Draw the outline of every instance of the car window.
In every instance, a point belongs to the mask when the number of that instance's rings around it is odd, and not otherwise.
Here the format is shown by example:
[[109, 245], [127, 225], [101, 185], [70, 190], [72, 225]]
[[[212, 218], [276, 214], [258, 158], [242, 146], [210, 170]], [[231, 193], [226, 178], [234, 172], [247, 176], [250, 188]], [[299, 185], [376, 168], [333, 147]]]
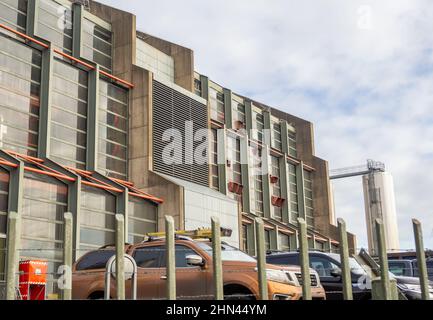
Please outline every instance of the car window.
[[165, 263], [165, 246], [148, 246], [137, 248], [134, 252], [133, 256], [135, 260], [138, 267], [145, 268], [157, 268], [164, 267]]
[[76, 270], [83, 270], [100, 269], [105, 268], [108, 260], [114, 255], [115, 255], [115, 251], [112, 249], [108, 249], [110, 250], [101, 250], [93, 251], [88, 253], [84, 256], [82, 258], [79, 262], [76, 267]]
[[175, 246], [176, 250], [175, 258], [176, 262], [176, 267], [184, 268], [187, 267], [193, 267], [195, 266], [188, 265], [186, 260], [186, 256], [191, 255], [198, 255], [194, 250], [184, 245], [177, 245]]
[[[406, 265], [404, 262], [390, 261], [389, 262], [389, 271], [395, 275], [396, 276], [403, 276], [407, 273], [405, 273]], [[409, 273], [409, 270], [408, 271]]]
[[310, 267], [311, 267], [316, 270], [320, 277], [332, 277], [331, 272], [333, 269], [337, 269], [339, 267], [338, 266], [329, 260], [328, 260], [324, 258], [314, 256], [310, 256]]
[[267, 263], [279, 265], [299, 265], [299, 257], [296, 255], [288, 255], [290, 256], [284, 255], [280, 256], [278, 255], [271, 256], [273, 255], [271, 255], [266, 257]]

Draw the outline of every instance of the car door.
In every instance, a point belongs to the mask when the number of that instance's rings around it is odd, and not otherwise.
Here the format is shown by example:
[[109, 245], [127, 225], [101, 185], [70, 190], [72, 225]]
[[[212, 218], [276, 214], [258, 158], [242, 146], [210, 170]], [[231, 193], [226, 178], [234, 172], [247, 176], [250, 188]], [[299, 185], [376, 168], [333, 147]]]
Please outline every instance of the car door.
[[[176, 244], [175, 247], [176, 251], [175, 255], [176, 273], [176, 293], [177, 299], [208, 299], [209, 292], [207, 292], [207, 270], [200, 266], [192, 266], [187, 264], [186, 257], [189, 255], [197, 255], [204, 257], [188, 245], [184, 244]], [[166, 295], [166, 280], [159, 282], [159, 295], [164, 298]], [[165, 267], [165, 253], [164, 255], [162, 265]], [[165, 275], [165, 268], [164, 269], [163, 275]]]
[[343, 299], [342, 290], [342, 283], [341, 276], [332, 276], [332, 271], [340, 268], [332, 261], [323, 257], [312, 255], [310, 255], [310, 267], [316, 270], [319, 275], [321, 283], [324, 288], [326, 292], [326, 296], [328, 300], [339, 300]]
[[[165, 245], [145, 245], [147, 246], [137, 247], [131, 254], [135, 260], [137, 265], [137, 299], [144, 299], [148, 300], [153, 299], [160, 299], [165, 297], [161, 296], [158, 289], [161, 284], [166, 282], [163, 279], [166, 272], [164, 263], [165, 257]], [[126, 287], [127, 291], [126, 291], [128, 295], [130, 291], [131, 280], [129, 280]]]

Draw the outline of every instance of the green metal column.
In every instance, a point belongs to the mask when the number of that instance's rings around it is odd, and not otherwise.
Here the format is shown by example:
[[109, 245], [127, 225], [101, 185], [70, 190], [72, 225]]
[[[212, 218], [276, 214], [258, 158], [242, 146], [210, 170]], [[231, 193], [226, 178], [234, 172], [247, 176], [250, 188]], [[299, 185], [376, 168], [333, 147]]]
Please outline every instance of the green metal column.
[[270, 249], [273, 250], [277, 250], [278, 248], [278, 228], [277, 226], [272, 230], [270, 230]]
[[224, 194], [227, 194], [227, 171], [226, 164], [227, 166], [226, 158], [227, 160], [226, 141], [227, 137], [226, 136], [226, 130], [224, 129], [218, 129], [217, 132], [217, 147], [218, 155], [217, 153], [219, 184], [219, 191]]
[[10, 172], [9, 190], [8, 201], [8, 211], [14, 211], [21, 215], [22, 209], [23, 194], [24, 174], [24, 163], [20, 160], [18, 160], [19, 164], [17, 168], [13, 168]]
[[280, 182], [281, 196], [284, 200], [285, 199], [282, 205], [282, 217], [283, 223], [289, 223], [290, 221], [290, 213], [289, 208], [290, 198], [289, 181], [288, 183], [289, 178], [289, 174], [287, 164], [286, 155], [282, 156], [284, 157], [280, 157], [279, 161], [280, 177]]
[[306, 221], [306, 217], [305, 198], [304, 175], [303, 164], [302, 160], [296, 167], [297, 183], [298, 203], [298, 209], [299, 217], [302, 218]]
[[116, 270], [116, 292], [117, 300], [125, 300], [125, 261], [124, 257], [125, 251], [125, 243], [124, 238], [125, 240], [124, 227], [124, 216], [121, 214], [116, 214], [115, 217], [116, 239], [116, 243], [115, 247], [116, 251], [116, 258], [115, 262]]
[[246, 135], [240, 138], [240, 151], [241, 171], [242, 183], [243, 187], [242, 196], [242, 202], [243, 212], [251, 212], [250, 205], [250, 174], [249, 167], [250, 169], [249, 163], [250, 159], [249, 154], [248, 137]]
[[224, 98], [225, 116], [225, 120], [226, 128], [231, 129], [232, 129], [233, 118], [232, 115], [232, 91], [228, 89], [224, 88], [223, 90]]
[[201, 97], [206, 100], [208, 101], [209, 97], [209, 81], [207, 76], [201, 75], [200, 74], [201, 90]]
[[270, 218], [271, 216], [271, 188], [269, 175], [270, 163], [270, 155], [269, 151], [270, 147], [267, 145], [263, 145], [262, 150], [262, 167], [264, 171], [265, 175], [264, 173], [262, 177], [263, 185], [263, 207], [264, 217], [266, 218]]
[[286, 155], [290, 154], [289, 153], [289, 149], [288, 130], [288, 124], [285, 120], [281, 120], [280, 122], [281, 126], [281, 136], [282, 148], [282, 152]]
[[252, 103], [251, 101], [246, 99], [244, 103], [245, 107], [245, 120], [246, 118], [245, 128], [247, 132], [248, 136], [251, 136], [252, 122]]
[[72, 276], [73, 252], [73, 214], [67, 211], [64, 215], [64, 241], [63, 258], [64, 282], [63, 295], [62, 293], [63, 300], [72, 300]]
[[99, 67], [97, 64], [95, 69], [89, 71], [88, 88], [88, 103], [87, 126], [87, 138], [86, 161], [86, 170], [91, 171], [96, 171], [98, 166], [98, 122], [99, 94]]
[[21, 215], [16, 212], [12, 211], [8, 213], [8, 227], [7, 234], [8, 232], [7, 245], [6, 268], [6, 300], [15, 300], [16, 290], [18, 282], [18, 277], [17, 277], [19, 270], [18, 263], [20, 254], [19, 254], [21, 238]]
[[73, 3], [72, 7], [73, 11], [73, 28], [72, 32], [73, 36], [72, 43], [72, 55], [77, 58], [81, 57], [82, 35], [83, 10], [83, 6], [81, 4], [77, 3]]
[[296, 230], [294, 235], [290, 235], [289, 239], [290, 243], [290, 251], [292, 251], [297, 250], [299, 246], [298, 243], [298, 230], [297, 232]]
[[375, 222], [376, 228], [376, 232], [378, 244], [378, 253], [380, 264], [380, 274], [381, 274], [380, 278], [382, 290], [383, 300], [391, 300], [391, 290], [390, 283], [389, 268], [387, 255], [387, 251], [385, 239], [385, 232], [383, 223], [381, 219], [376, 219]]
[[214, 296], [215, 300], [223, 300], [223, 272], [221, 256], [221, 240], [220, 223], [218, 217], [211, 217], [212, 233], [212, 250], [213, 270], [214, 286], [215, 294]]
[[54, 53], [53, 48], [42, 50], [42, 66], [41, 75], [40, 98], [39, 126], [38, 139], [38, 158], [48, 158], [50, 155], [50, 147], [51, 125], [50, 121], [51, 117], [51, 87], [53, 82], [52, 79], [53, 69]]
[[68, 185], [68, 211], [72, 213], [73, 217], [73, 222], [74, 226], [73, 231], [73, 246], [75, 250], [73, 252], [73, 260], [76, 261], [80, 257], [82, 253], [80, 250], [80, 220], [81, 198], [81, 177], [77, 175], [75, 181]]
[[271, 132], [271, 116], [270, 111], [265, 110], [264, 112], [263, 110], [264, 131], [264, 135], [263, 139], [264, 144], [271, 146], [271, 141], [272, 137]]
[[39, 0], [28, 0], [27, 5], [26, 27], [26, 34], [32, 37], [34, 37], [37, 32], [36, 30], [37, 28], [37, 22], [39, 18]]
[[415, 240], [417, 259], [417, 263], [419, 272], [419, 277], [421, 286], [422, 298], [424, 300], [430, 300], [429, 287], [429, 282], [426, 262], [425, 251], [423, 240], [421, 223], [416, 219], [412, 219]]

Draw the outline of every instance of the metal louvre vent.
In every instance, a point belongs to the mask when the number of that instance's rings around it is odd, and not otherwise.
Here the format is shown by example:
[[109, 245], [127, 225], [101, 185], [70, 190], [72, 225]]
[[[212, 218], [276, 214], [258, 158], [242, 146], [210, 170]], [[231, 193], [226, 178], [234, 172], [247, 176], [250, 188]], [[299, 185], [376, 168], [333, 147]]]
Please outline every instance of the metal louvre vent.
[[[153, 167], [154, 171], [195, 183], [205, 186], [209, 186], [209, 174], [208, 163], [201, 164], [197, 164], [191, 151], [186, 150], [185, 145], [185, 138], [186, 134], [185, 123], [189, 121], [193, 122], [193, 136], [200, 129], [208, 129], [208, 123], [207, 106], [153, 79]], [[182, 163], [169, 164], [162, 160], [163, 150], [169, 144], [174, 145], [178, 150], [182, 150]], [[163, 133], [169, 129], [173, 129], [177, 130], [181, 133], [182, 139], [181, 145], [175, 144], [171, 141], [163, 141]], [[193, 141], [193, 150], [195, 150], [204, 141]], [[192, 159], [192, 163], [186, 163], [185, 159]], [[206, 147], [206, 155], [208, 151]]]

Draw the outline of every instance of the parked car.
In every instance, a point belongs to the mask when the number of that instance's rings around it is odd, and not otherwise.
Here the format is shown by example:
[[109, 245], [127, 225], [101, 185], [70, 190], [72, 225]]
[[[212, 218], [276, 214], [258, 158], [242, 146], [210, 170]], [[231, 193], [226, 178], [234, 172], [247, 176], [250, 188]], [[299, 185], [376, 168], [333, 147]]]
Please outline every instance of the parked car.
[[[419, 273], [418, 268], [417, 259], [390, 259], [388, 262], [390, 272], [397, 276], [415, 277], [419, 277]], [[429, 280], [433, 281], [433, 258], [426, 261]]]
[[[317, 251], [310, 251], [309, 253], [310, 267], [316, 270], [320, 278], [320, 281], [325, 290], [327, 299], [330, 300], [339, 300], [343, 299], [341, 269], [340, 257], [338, 254], [328, 253]], [[351, 271], [353, 298], [356, 300], [364, 300], [371, 299], [371, 290], [365, 286], [365, 282], [362, 277], [365, 279], [366, 273], [362, 267], [352, 256], [349, 260]], [[267, 255], [266, 259], [267, 263], [286, 266], [294, 265], [300, 266], [300, 256], [299, 252], [272, 252]]]
[[[398, 289], [400, 293], [400, 298], [410, 300], [421, 300], [421, 289], [420, 282], [418, 277], [396, 276], [389, 270], [390, 278], [396, 280]], [[371, 270], [373, 276], [380, 276], [380, 267], [376, 261], [376, 260], [371, 257], [365, 249], [361, 249], [358, 255], [360, 261], [364, 264]], [[433, 282], [429, 280], [429, 287], [430, 299], [433, 299]], [[391, 270], [391, 267], [388, 268]]]
[[[183, 236], [177, 236], [175, 241], [176, 253], [176, 291], [178, 299], [214, 299], [212, 264], [212, 248], [209, 240], [199, 241]], [[147, 241], [132, 245], [125, 246], [125, 252], [134, 258], [138, 266], [137, 299], [164, 299], [166, 295], [166, 250], [164, 238], [152, 238]], [[222, 247], [224, 299], [258, 299], [259, 293], [257, 274], [257, 263], [254, 258], [223, 242]], [[89, 252], [73, 264], [72, 291], [73, 299], [103, 299], [105, 266], [109, 258], [115, 254], [115, 246], [107, 246], [100, 249]], [[299, 282], [300, 267], [284, 267], [267, 264], [267, 279], [269, 299], [279, 300], [302, 299], [302, 289]], [[313, 284], [312, 294], [315, 299], [325, 299], [325, 292], [316, 273], [313, 269], [310, 276]], [[130, 298], [131, 279], [126, 282], [126, 297]], [[112, 285], [110, 289], [113, 299], [115, 296], [115, 281], [111, 281]]]

